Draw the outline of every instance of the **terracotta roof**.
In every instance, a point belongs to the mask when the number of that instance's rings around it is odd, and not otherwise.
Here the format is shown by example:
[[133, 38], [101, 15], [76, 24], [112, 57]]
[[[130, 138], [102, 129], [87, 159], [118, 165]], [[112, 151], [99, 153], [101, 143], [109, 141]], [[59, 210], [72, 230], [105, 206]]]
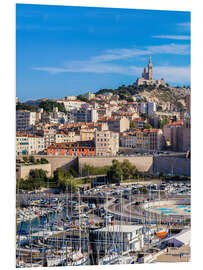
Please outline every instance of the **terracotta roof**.
[[183, 121], [181, 120], [174, 122], [164, 125], [169, 127], [172, 126], [183, 125]]
[[160, 130], [158, 129], [144, 129], [143, 132], [156, 133]]
[[17, 132], [16, 133], [16, 137], [23, 137], [36, 138], [44, 138], [42, 136], [38, 136], [33, 134], [28, 134]]
[[86, 102], [79, 100], [65, 99], [60, 99], [58, 101], [70, 102], [68, 101], [75, 102], [86, 103]]
[[85, 148], [86, 147], [95, 147], [95, 144], [93, 140], [88, 140], [90, 141], [80, 141], [74, 142], [58, 143], [54, 143], [47, 147], [49, 148], [46, 149], [64, 149], [68, 148], [81, 147]]

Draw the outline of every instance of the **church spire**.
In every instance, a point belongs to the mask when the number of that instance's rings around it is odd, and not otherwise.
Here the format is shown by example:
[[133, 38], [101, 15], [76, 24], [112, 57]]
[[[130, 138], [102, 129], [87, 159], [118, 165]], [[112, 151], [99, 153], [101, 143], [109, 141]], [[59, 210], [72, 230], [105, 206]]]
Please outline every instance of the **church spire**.
[[151, 56], [149, 56], [149, 60], [148, 69], [148, 80], [153, 80], [153, 74], [152, 69]]

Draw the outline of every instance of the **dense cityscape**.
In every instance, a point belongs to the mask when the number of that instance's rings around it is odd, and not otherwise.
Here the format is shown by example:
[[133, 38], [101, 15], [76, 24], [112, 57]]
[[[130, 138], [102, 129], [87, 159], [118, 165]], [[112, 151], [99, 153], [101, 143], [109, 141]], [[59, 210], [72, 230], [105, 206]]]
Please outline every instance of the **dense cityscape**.
[[141, 76], [131, 85], [123, 85], [115, 89], [101, 89], [94, 93], [90, 91], [76, 96], [67, 96], [60, 99], [50, 99], [44, 98], [22, 102], [16, 96], [16, 254], [16, 267], [52, 266], [156, 263], [161, 262], [186, 262], [190, 261], [190, 146], [190, 87], [171, 86], [162, 78], [156, 81], [153, 77], [153, 60], [150, 56]]

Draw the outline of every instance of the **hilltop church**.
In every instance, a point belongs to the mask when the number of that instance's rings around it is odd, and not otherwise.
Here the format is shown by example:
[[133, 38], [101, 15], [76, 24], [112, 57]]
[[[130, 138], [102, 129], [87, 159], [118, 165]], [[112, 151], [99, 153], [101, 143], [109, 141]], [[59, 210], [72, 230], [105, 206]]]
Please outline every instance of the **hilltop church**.
[[153, 69], [151, 61], [151, 55], [149, 58], [149, 62], [148, 67], [145, 67], [141, 78], [137, 78], [136, 84], [139, 86], [142, 85], [154, 85], [154, 84], [158, 86], [159, 85], [166, 85], [165, 81], [163, 80], [165, 79], [157, 80], [153, 80]]

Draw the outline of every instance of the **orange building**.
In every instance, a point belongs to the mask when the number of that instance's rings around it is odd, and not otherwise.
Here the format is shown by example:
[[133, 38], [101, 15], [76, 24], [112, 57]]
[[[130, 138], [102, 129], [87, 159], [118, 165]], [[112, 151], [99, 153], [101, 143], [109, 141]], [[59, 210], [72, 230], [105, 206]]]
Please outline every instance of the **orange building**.
[[95, 144], [94, 141], [76, 141], [78, 142], [60, 143], [55, 143], [51, 145], [47, 148], [47, 155], [54, 155], [73, 156], [95, 156], [96, 152]]

